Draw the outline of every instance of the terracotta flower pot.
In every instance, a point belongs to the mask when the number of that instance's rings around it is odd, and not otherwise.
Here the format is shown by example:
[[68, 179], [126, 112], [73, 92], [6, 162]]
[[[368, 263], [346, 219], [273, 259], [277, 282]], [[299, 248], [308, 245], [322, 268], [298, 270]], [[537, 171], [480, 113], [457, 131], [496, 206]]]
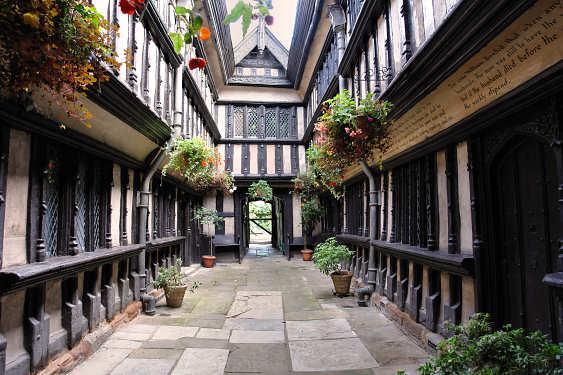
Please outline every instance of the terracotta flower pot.
[[203, 256], [202, 257], [202, 263], [203, 267], [208, 268], [213, 268], [215, 264], [216, 258], [215, 256], [205, 255]]
[[186, 284], [181, 286], [165, 287], [165, 294], [166, 302], [167, 306], [172, 307], [181, 307], [185, 293], [188, 287]]
[[303, 261], [311, 261], [312, 259], [313, 251], [309, 249], [305, 249], [301, 250]]
[[336, 272], [330, 275], [334, 284], [335, 290], [336, 295], [340, 296], [344, 296], [348, 295], [351, 283], [352, 277], [353, 276], [352, 272], [346, 271], [339, 271], [341, 272]]

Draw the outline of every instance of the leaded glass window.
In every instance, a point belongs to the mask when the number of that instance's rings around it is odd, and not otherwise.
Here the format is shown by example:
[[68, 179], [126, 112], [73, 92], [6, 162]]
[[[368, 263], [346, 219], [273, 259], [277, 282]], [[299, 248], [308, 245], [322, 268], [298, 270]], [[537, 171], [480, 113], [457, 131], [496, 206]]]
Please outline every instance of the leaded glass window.
[[76, 248], [77, 252], [91, 251], [104, 246], [107, 217], [107, 208], [110, 185], [107, 177], [111, 164], [92, 159], [89, 155], [55, 144], [47, 144], [46, 146], [38, 145], [36, 151], [42, 159], [42, 167], [35, 173], [40, 173], [42, 216], [40, 220], [41, 225], [38, 237], [42, 238], [45, 246], [45, 253], [47, 257], [63, 255], [68, 255], [68, 250]]
[[244, 107], [239, 106], [235, 106], [234, 108], [233, 115], [233, 122], [234, 136], [237, 137], [242, 137], [243, 135], [244, 121]]
[[253, 138], [258, 136], [258, 132], [260, 121], [259, 111], [259, 107], [257, 107], [251, 106], [253, 107], [248, 107], [248, 118], [247, 122], [248, 130], [248, 137], [253, 137]]
[[276, 108], [267, 108], [265, 114], [265, 137], [268, 138], [274, 138], [277, 136], [276, 131], [277, 126], [276, 121]]
[[288, 108], [281, 108], [279, 112], [279, 117], [278, 121], [279, 127], [279, 137], [282, 138], [289, 138], [290, 118], [291, 118], [290, 113], [290, 109]]

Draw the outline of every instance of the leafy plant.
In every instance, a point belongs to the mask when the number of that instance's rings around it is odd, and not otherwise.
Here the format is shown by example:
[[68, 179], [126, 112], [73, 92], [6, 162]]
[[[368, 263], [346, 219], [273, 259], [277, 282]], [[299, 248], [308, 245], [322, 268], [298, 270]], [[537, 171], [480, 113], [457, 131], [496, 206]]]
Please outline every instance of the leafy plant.
[[224, 222], [224, 218], [218, 214], [217, 210], [204, 207], [198, 207], [194, 212], [193, 220], [198, 222], [202, 224], [208, 224], [206, 225], [215, 224], [219, 224]]
[[340, 272], [341, 268], [341, 261], [352, 258], [353, 253], [346, 246], [338, 243], [335, 237], [330, 237], [323, 242], [318, 244], [315, 248], [313, 256], [313, 261], [322, 274], [328, 275]]
[[273, 199], [273, 191], [267, 181], [263, 180], [253, 182], [248, 189], [248, 196], [252, 199], [260, 199], [268, 202]]
[[213, 181], [213, 186], [219, 188], [225, 193], [233, 194], [234, 190], [234, 179], [231, 173], [227, 171], [218, 171], [215, 175]]
[[423, 375], [454, 374], [501, 375], [507, 374], [512, 375], [540, 374], [548, 375], [563, 374], [561, 363], [563, 352], [563, 346], [550, 343], [542, 333], [536, 332], [527, 334], [523, 329], [515, 329], [508, 325], [497, 331], [493, 331], [488, 314], [477, 314], [463, 325], [449, 327], [449, 332], [453, 335], [438, 344], [438, 355], [419, 368], [419, 372]]
[[252, 19], [255, 19], [259, 17], [265, 17], [265, 22], [269, 25], [273, 24], [273, 16], [270, 15], [270, 10], [273, 9], [272, 0], [254, 0], [250, 2], [246, 2], [242, 0], [239, 0], [235, 6], [231, 10], [229, 14], [225, 17], [224, 22], [226, 24], [234, 23], [235, 22], [242, 18], [242, 26], [243, 36], [245, 36], [250, 26]]
[[[176, 264], [165, 268], [159, 268], [158, 276], [153, 282], [153, 286], [158, 289], [164, 289], [170, 287], [182, 286], [188, 284], [189, 280], [187, 279], [186, 275], [181, 272], [182, 259], [177, 259]], [[190, 292], [194, 292], [202, 284], [194, 280], [189, 288]]]
[[392, 106], [390, 102], [377, 100], [371, 92], [356, 106], [354, 99], [350, 95], [347, 90], [324, 102], [323, 114], [319, 117], [319, 121], [316, 126], [316, 130], [319, 134], [318, 141], [320, 145], [325, 151], [326, 156], [342, 160], [349, 164], [361, 161], [372, 161], [374, 154], [374, 150], [378, 151], [378, 162], [381, 166], [381, 159], [383, 154], [387, 149], [390, 143], [389, 134], [389, 125], [387, 117]]
[[303, 179], [304, 183], [304, 190], [309, 192], [317, 190], [320, 192], [325, 191], [329, 191], [335, 199], [339, 199], [342, 195], [341, 187], [343, 179], [343, 171], [347, 165], [344, 159], [338, 157], [326, 142], [322, 144], [313, 144], [306, 150], [306, 154], [308, 165], [307, 177]]
[[[203, 26], [203, 18], [191, 9], [183, 6], [176, 6], [174, 10], [176, 19], [176, 31], [168, 33], [174, 45], [175, 52], [179, 54], [183, 48], [184, 44], [188, 45], [192, 43], [195, 38], [197, 38], [202, 41], [206, 41], [210, 39], [211, 35], [209, 28]], [[206, 63], [201, 63], [194, 65], [193, 60], [194, 62], [198, 58], [190, 60], [189, 69], [199, 68], [202, 70]], [[204, 61], [204, 59], [199, 59]]]
[[[117, 69], [120, 65], [114, 56], [115, 52], [109, 47], [117, 34], [117, 26], [111, 24], [86, 0], [42, 0], [40, 1], [2, 1], [0, 5], [0, 80], [0, 99], [20, 102], [29, 110], [34, 110], [57, 121], [63, 121], [67, 117], [53, 114], [51, 110], [53, 105], [64, 109], [66, 116], [77, 119], [89, 127], [92, 115], [79, 100], [91, 86], [108, 80], [106, 65]], [[40, 106], [36, 100], [39, 95], [47, 102], [47, 106]]]
[[207, 145], [203, 139], [197, 137], [189, 139], [183, 139], [179, 138], [174, 140], [168, 152], [169, 160], [163, 169], [164, 176], [171, 170], [177, 172], [186, 179], [188, 184], [196, 190], [201, 191], [207, 189], [212, 183], [217, 170], [218, 158], [213, 149]]
[[308, 238], [310, 234], [313, 230], [316, 224], [320, 219], [322, 215], [323, 211], [318, 197], [314, 196], [301, 199], [301, 222], [304, 233], [304, 248], [307, 249]]

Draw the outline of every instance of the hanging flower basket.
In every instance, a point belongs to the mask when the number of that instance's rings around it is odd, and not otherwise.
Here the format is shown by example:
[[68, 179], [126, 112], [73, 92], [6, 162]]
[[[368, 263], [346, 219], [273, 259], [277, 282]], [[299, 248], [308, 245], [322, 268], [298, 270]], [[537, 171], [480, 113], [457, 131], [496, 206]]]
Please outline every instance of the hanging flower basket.
[[251, 184], [248, 190], [248, 196], [252, 199], [257, 199], [267, 201], [271, 201], [273, 198], [273, 191], [267, 181], [263, 180], [259, 180]]
[[378, 163], [390, 144], [388, 114], [392, 106], [390, 102], [377, 100], [373, 94], [369, 94], [356, 105], [355, 100], [350, 97], [347, 90], [326, 101], [323, 113], [319, 119], [316, 129], [319, 134], [319, 144], [325, 148], [326, 156], [340, 159], [350, 165], [362, 161], [372, 162], [375, 155], [379, 156]]

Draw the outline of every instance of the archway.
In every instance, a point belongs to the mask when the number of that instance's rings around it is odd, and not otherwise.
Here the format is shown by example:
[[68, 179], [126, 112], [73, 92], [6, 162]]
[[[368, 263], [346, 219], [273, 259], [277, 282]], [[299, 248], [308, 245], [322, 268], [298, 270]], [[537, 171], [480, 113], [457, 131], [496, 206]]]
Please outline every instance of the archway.
[[249, 247], [251, 251], [254, 250], [257, 255], [268, 255], [272, 244], [273, 223], [272, 204], [263, 200], [249, 201], [248, 232], [249, 230]]

